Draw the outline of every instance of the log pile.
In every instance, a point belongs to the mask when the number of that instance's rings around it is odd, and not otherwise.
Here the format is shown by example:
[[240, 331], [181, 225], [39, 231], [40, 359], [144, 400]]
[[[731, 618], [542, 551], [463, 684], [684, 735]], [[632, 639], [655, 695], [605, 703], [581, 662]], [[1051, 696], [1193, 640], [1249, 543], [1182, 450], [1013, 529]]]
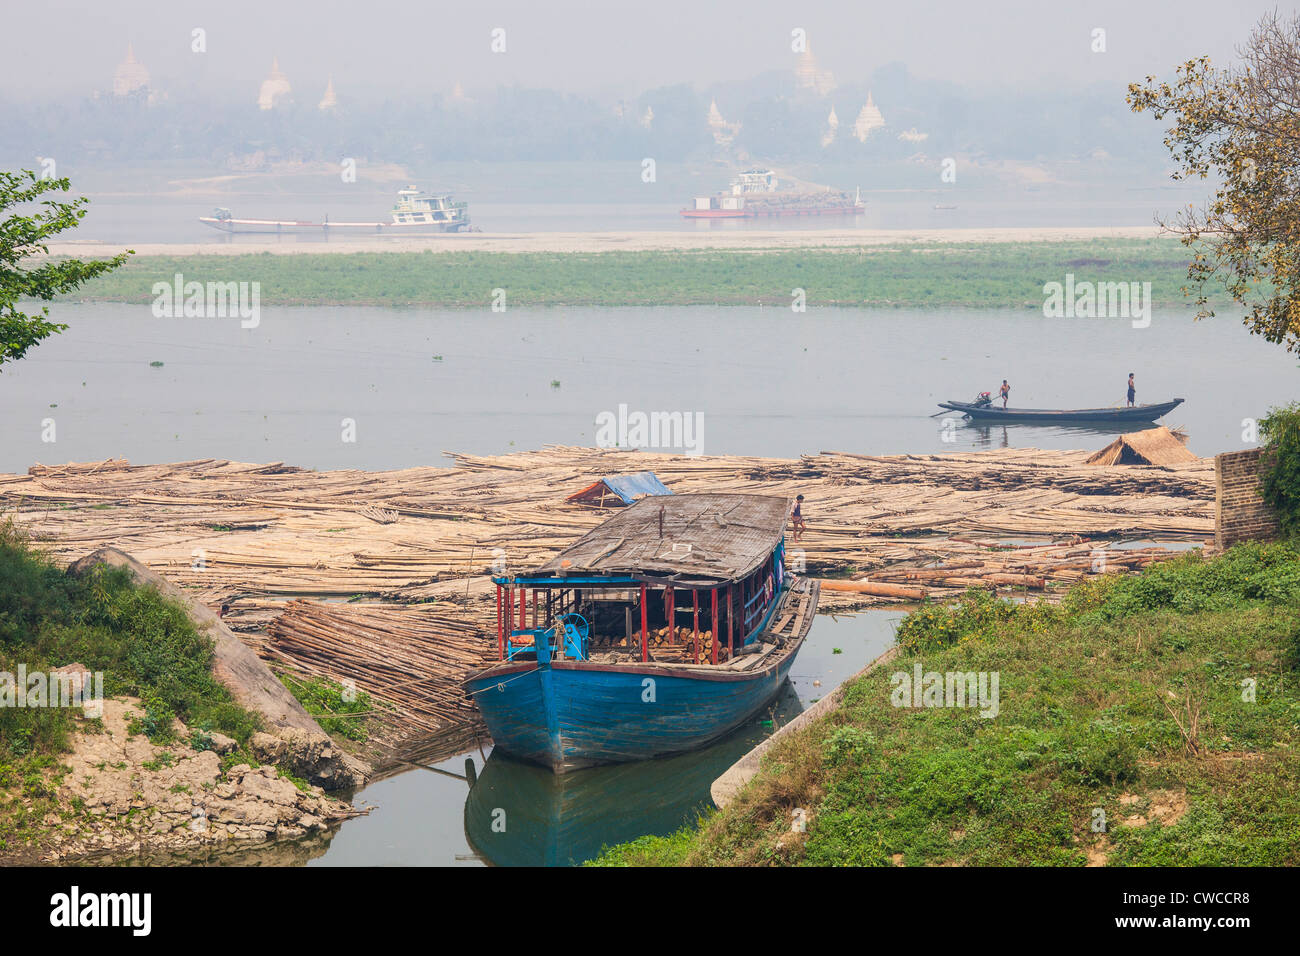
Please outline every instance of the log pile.
[[937, 549], [930, 543], [916, 545], [913, 555], [873, 571], [839, 580], [822, 581], [823, 606], [836, 607], [837, 591], [881, 597], [948, 599], [969, 588], [1002, 589], [1024, 592], [1043, 592], [1055, 584], [1063, 587], [1091, 575], [1136, 571], [1178, 553], [1166, 547], [1126, 547], [1124, 542], [1090, 542], [1082, 539], [1033, 545], [1008, 545], [994, 540], [980, 541], [949, 538]]
[[338, 682], [349, 681], [358, 689], [391, 706], [395, 719], [431, 734], [474, 722], [478, 715], [459, 684], [467, 674], [496, 658], [495, 640], [489, 641], [471, 612], [428, 605], [402, 606], [328, 605], [296, 600], [271, 624], [259, 653], [270, 663]]
[[[466, 717], [465, 706], [448, 698], [437, 683], [458, 680], [495, 641], [495, 608], [489, 573], [535, 568], [605, 519], [607, 513], [563, 501], [603, 475], [651, 470], [675, 492], [805, 494], [806, 535], [786, 543], [794, 569], [859, 581], [857, 591], [823, 591], [822, 604], [831, 610], [958, 594], [969, 582], [1028, 590], [1097, 573], [1092, 550], [1108, 548], [1104, 570], [1131, 569], [1175, 553], [1161, 546], [1117, 553], [1105, 540], [1197, 541], [1213, 534], [1214, 476], [1212, 459], [1165, 467], [1084, 465], [1088, 452], [1016, 449], [949, 455], [868, 456], [836, 452], [785, 459], [736, 456], [692, 457], [607, 449], [552, 447], [504, 456], [451, 455], [454, 467], [421, 467], [382, 472], [305, 470], [281, 463], [255, 464], [209, 459], [144, 466], [119, 460], [32, 467], [27, 475], [0, 475], [0, 519], [11, 518], [57, 559], [67, 562], [106, 544], [121, 548], [215, 607], [228, 606], [226, 620], [266, 657], [314, 673], [343, 676], [413, 714], [420, 726], [443, 727]], [[386, 606], [304, 603], [300, 599], [368, 599]], [[460, 622], [456, 627], [415, 606], [431, 601]], [[1030, 541], [1035, 548], [1007, 550], [1007, 539]], [[478, 629], [473, 642], [461, 626]]]
[[563, 498], [603, 474], [652, 470], [676, 492], [804, 493], [809, 531], [790, 546], [814, 573], [864, 572], [964, 555], [952, 538], [986, 537], [1198, 539], [1212, 535], [1214, 482], [1210, 460], [1165, 468], [1084, 466], [1085, 452], [1007, 450], [951, 455], [865, 456], [830, 452], [794, 460], [741, 457], [696, 457], [562, 447], [495, 457], [453, 455], [457, 466], [381, 472], [313, 472], [284, 465], [205, 460], [135, 467], [121, 461], [34, 467], [28, 475], [0, 476], [0, 509], [65, 561], [109, 543], [123, 548], [178, 583], [195, 588], [213, 605], [229, 602], [235, 615], [256, 602], [258, 625], [292, 597], [371, 597], [405, 604], [430, 599], [472, 601], [491, 595], [485, 575], [492, 565], [521, 569], [537, 565], [602, 521], [603, 512], [565, 503]]

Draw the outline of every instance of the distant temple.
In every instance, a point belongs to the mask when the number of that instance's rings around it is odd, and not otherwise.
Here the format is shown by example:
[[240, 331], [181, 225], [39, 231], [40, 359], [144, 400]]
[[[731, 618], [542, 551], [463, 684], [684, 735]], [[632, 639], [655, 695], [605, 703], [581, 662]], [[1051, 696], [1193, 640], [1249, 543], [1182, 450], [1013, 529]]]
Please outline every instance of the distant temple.
[[799, 57], [799, 61], [795, 71], [797, 86], [801, 89], [809, 90], [819, 95], [826, 95], [836, 88], [836, 83], [831, 72], [819, 68], [809, 45]]
[[854, 125], [853, 135], [861, 142], [865, 142], [868, 137], [877, 129], [883, 128], [886, 124], [880, 111], [875, 105], [871, 94], [869, 91], [867, 101], [860, 112]]
[[645, 129], [651, 129], [654, 117], [653, 109], [648, 105], [646, 111], [640, 119], [639, 122]]
[[285, 105], [291, 97], [291, 87], [286, 75], [280, 71], [277, 58], [273, 58], [271, 71], [267, 78], [262, 82], [258, 98], [258, 107], [262, 110], [270, 110], [276, 107]]
[[115, 68], [112, 91], [114, 96], [123, 97], [139, 94], [148, 95], [152, 100], [152, 92], [150, 86], [150, 75], [146, 67], [135, 58], [132, 45], [128, 43], [126, 58]]
[[833, 106], [832, 106], [827, 119], [827, 128], [822, 137], [821, 142], [821, 147], [826, 148], [833, 144], [837, 135], [839, 124], [839, 120], [837, 115]]
[[717, 107], [716, 100], [711, 102], [708, 117], [708, 123], [716, 144], [720, 146], [729, 146], [738, 133], [741, 127], [741, 123], [730, 123], [726, 122]]
[[332, 75], [328, 79], [326, 89], [322, 98], [318, 105], [318, 109], [322, 111], [331, 110], [337, 108], [337, 99], [332, 81]]

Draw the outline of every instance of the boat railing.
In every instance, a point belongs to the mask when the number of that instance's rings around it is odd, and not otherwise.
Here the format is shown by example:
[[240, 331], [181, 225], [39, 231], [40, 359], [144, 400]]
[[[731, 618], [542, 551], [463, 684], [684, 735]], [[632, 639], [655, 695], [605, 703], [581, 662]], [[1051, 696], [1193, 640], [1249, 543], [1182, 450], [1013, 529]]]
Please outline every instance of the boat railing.
[[772, 588], [773, 582], [770, 574], [764, 584], [749, 598], [743, 602], [743, 613], [744, 633], [746, 640], [765, 616], [771, 599], [773, 597]]

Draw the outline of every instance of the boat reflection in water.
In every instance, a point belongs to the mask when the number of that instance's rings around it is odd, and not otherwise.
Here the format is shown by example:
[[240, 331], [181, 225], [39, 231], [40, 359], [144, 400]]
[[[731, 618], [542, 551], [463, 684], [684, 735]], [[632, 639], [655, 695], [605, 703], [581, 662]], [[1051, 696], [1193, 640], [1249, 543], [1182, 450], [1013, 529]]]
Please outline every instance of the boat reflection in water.
[[[1079, 424], [1045, 424], [1017, 421], [1000, 426], [981, 421], [943, 419], [941, 423], [947, 434], [955, 436], [958, 428], [968, 437], [973, 446], [982, 449], [996, 446], [1000, 448], [1020, 447], [1022, 442], [1032, 443], [1036, 436], [1046, 435], [1054, 439], [1078, 440], [1077, 448], [1089, 447], [1098, 438], [1112, 439], [1120, 435], [1153, 429], [1161, 427], [1152, 422], [1127, 422], [1119, 426]], [[1014, 447], [1012, 441], [1013, 434], [1018, 438]]]
[[734, 733], [706, 749], [658, 759], [585, 768], [557, 775], [550, 768], [518, 760], [494, 749], [480, 771], [465, 803], [464, 822], [467, 841], [489, 863], [502, 866], [576, 866], [598, 855], [602, 848], [648, 835], [667, 835], [696, 820], [698, 814], [713, 806], [709, 787], [718, 776], [772, 731], [766, 720], [780, 727], [803, 709], [788, 683], [769, 709]]

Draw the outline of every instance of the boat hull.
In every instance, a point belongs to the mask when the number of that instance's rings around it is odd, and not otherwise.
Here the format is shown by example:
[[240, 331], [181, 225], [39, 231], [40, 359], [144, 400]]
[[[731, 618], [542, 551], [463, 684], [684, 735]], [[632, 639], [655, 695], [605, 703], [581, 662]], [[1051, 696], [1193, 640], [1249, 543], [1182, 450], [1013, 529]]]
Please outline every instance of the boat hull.
[[738, 672], [715, 667], [632, 664], [603, 664], [558, 661], [541, 667], [534, 661], [496, 666], [468, 680], [465, 686], [478, 705], [496, 747], [515, 756], [550, 767], [556, 773], [599, 764], [642, 760], [698, 749], [738, 728], [778, 694], [798, 651], [798, 643], [761, 670]]
[[1152, 422], [1171, 411], [1184, 401], [1180, 398], [1164, 403], [1126, 407], [1064, 410], [1003, 408], [996, 405], [977, 406], [969, 403], [957, 402], [942, 402], [940, 407], [963, 413], [976, 422], [1010, 422], [1051, 424], [1060, 423], [1103, 423]]

